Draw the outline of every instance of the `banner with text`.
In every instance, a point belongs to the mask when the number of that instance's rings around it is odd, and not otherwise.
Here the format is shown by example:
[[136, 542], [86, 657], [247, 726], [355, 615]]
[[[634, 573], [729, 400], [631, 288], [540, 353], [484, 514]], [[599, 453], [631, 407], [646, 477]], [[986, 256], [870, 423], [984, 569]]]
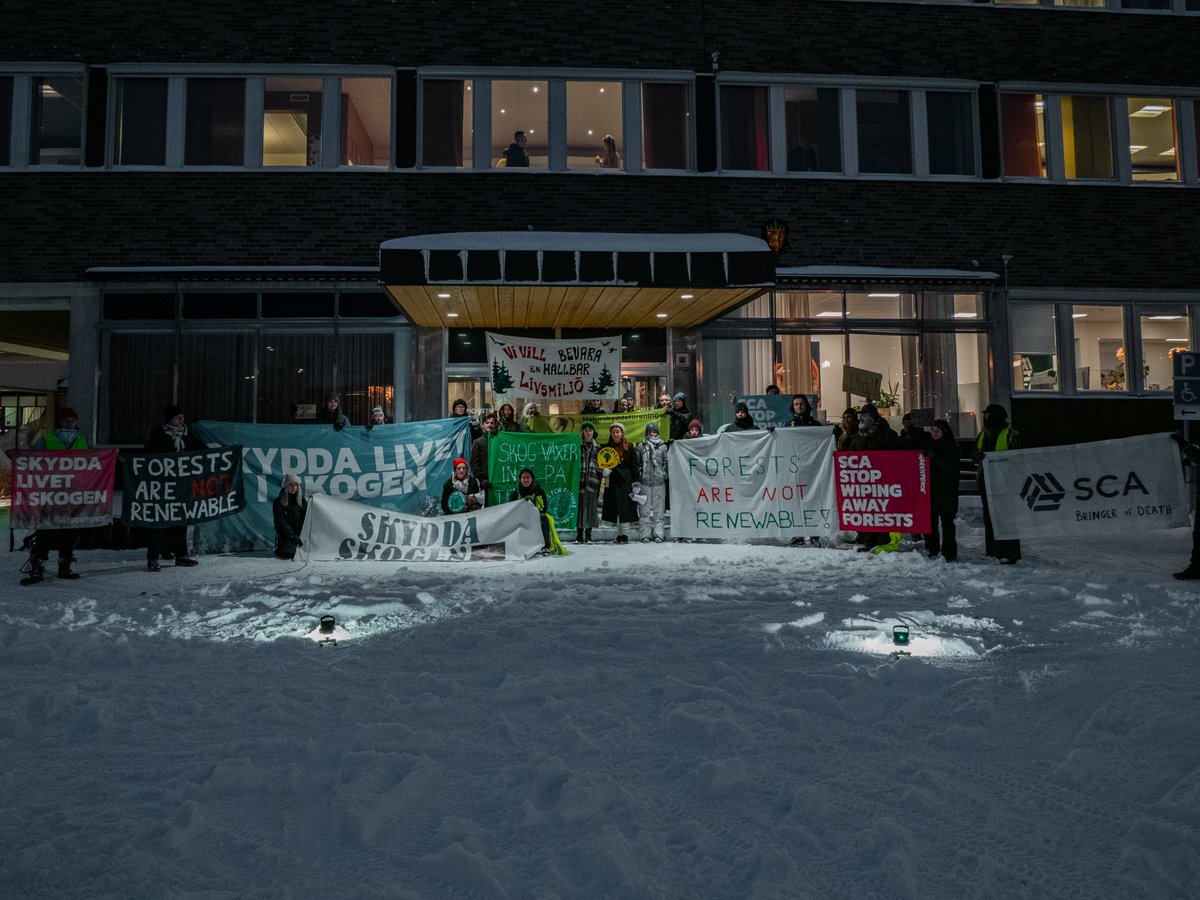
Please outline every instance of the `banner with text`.
[[579, 438], [583, 422], [591, 422], [596, 429], [597, 441], [602, 444], [608, 440], [610, 426], [615, 423], [623, 426], [627, 441], [636, 444], [644, 440], [646, 425], [652, 421], [658, 423], [661, 439], [668, 440], [670, 425], [670, 416], [663, 409], [644, 409], [624, 413], [602, 414], [591, 414], [577, 413], [557, 415], [533, 415], [526, 419], [525, 426], [534, 433], [572, 434]]
[[835, 506], [833, 452], [835, 446], [831, 428], [812, 427], [730, 433], [671, 442], [669, 458], [672, 535], [677, 537], [726, 539], [815, 537], [830, 536], [838, 529]]
[[519, 337], [486, 332], [490, 377], [497, 404], [511, 398], [586, 400], [596, 398], [616, 399], [620, 393], [620, 377], [622, 358], [621, 334], [593, 339], [561, 340]]
[[526, 560], [540, 551], [544, 545], [539, 514], [532, 504], [521, 501], [486, 508], [473, 512], [435, 518], [407, 515], [318, 494], [311, 498], [301, 536], [304, 542], [303, 553], [312, 560], [393, 561], [465, 561], [475, 558]]
[[556, 528], [569, 530], [576, 527], [581, 462], [580, 439], [574, 434], [543, 434], [512, 432], [499, 432], [489, 442], [488, 472], [494, 489], [489, 496], [489, 504], [506, 502], [518, 485], [519, 472], [526, 467], [532, 469], [547, 498], [547, 512], [554, 518]]
[[15, 528], [88, 528], [112, 524], [113, 489], [118, 449], [101, 450], [17, 451], [12, 460], [12, 498], [9, 523]]
[[242, 482], [242, 447], [234, 445], [179, 453], [126, 453], [121, 456], [123, 478], [122, 523], [128, 527], [161, 528], [202, 523], [240, 512], [246, 505]]
[[[775, 394], [748, 394], [736, 396], [735, 403], [745, 403], [755, 423], [759, 428], [778, 427], [786, 426], [791, 418], [791, 395]], [[728, 411], [729, 421], [733, 422], [733, 407]], [[810, 395], [810, 408], [815, 410], [815, 405]]]
[[988, 502], [995, 536], [1000, 539], [1071, 536], [1100, 536], [1184, 526], [1189, 523], [1189, 505], [1178, 447], [1167, 433], [1038, 449], [1016, 450], [987, 454], [983, 463]]
[[198, 531], [208, 552], [273, 548], [274, 529], [271, 505], [281, 489], [283, 474], [296, 473], [306, 496], [323, 494], [419, 516], [440, 516], [441, 486], [452, 474], [453, 459], [469, 454], [469, 419], [460, 417], [418, 422], [381, 425], [370, 428], [351, 426], [338, 431], [327, 425], [258, 425], [209, 421], [196, 423], [196, 433], [209, 444], [243, 446], [242, 490], [246, 505], [244, 513], [205, 524]]
[[918, 451], [840, 451], [835, 454], [837, 473], [837, 501], [842, 530], [865, 532], [929, 533], [930, 529], [930, 491], [928, 458]]

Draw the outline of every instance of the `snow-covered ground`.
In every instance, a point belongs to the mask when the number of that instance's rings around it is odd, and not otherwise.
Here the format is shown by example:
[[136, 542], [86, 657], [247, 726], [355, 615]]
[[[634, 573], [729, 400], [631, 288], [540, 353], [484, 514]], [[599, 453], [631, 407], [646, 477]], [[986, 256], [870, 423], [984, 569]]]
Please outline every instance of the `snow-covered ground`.
[[[0, 602], [0, 898], [701, 898], [1055, 898], [1200, 898], [1200, 583], [1173, 582], [1191, 547], [1187, 530], [1130, 535], [1098, 545], [1066, 540], [1030, 545], [1014, 568], [983, 558], [979, 528], [966, 524], [957, 565], [906, 552], [877, 557], [848, 549], [683, 543], [571, 546], [572, 556], [519, 562], [286, 564], [267, 556], [204, 557], [199, 568], [146, 573], [142, 553], [80, 553], [82, 580], [16, 587], [21, 556], [6, 553], [8, 585]], [[329, 611], [347, 636], [324, 647], [307, 636]], [[893, 658], [892, 627], [910, 626], [912, 658]]]

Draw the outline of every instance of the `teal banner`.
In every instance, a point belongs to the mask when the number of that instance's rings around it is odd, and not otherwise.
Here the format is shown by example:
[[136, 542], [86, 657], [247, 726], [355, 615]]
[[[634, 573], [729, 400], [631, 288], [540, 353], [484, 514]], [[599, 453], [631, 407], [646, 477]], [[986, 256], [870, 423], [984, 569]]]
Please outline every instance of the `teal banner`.
[[469, 455], [469, 419], [462, 417], [378, 426], [372, 429], [350, 426], [336, 432], [331, 426], [301, 425], [259, 425], [223, 422], [197, 422], [194, 430], [208, 445], [242, 445], [242, 483], [246, 506], [242, 513], [196, 527], [204, 552], [268, 549], [275, 545], [272, 504], [279, 493], [285, 473], [298, 475], [304, 495], [323, 494], [411, 515], [439, 516], [442, 484], [451, 476], [454, 458]]
[[529, 467], [547, 496], [547, 512], [554, 517], [556, 529], [570, 530], [576, 528], [581, 461], [581, 440], [577, 434], [499, 432], [489, 443], [488, 471], [493, 485], [488, 497], [488, 506], [508, 501], [512, 491], [517, 489], [520, 470]]
[[[791, 418], [791, 410], [792, 394], [746, 394], [735, 397], [735, 403], [745, 402], [755, 423], [759, 428], [778, 427], [786, 426]], [[728, 421], [732, 422], [734, 411], [732, 407], [728, 410]], [[816, 408], [813, 399], [810, 395], [809, 399], [812, 410]]]

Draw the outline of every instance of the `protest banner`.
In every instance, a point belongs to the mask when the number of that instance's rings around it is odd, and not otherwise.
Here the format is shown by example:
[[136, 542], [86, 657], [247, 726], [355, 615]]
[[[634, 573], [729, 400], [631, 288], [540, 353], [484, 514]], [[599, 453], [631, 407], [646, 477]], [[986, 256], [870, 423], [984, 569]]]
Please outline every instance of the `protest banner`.
[[526, 467], [532, 469], [547, 498], [546, 512], [553, 516], [557, 529], [571, 530], [576, 527], [581, 460], [580, 439], [576, 434], [543, 434], [512, 432], [499, 432], [489, 442], [488, 474], [493, 487], [488, 496], [488, 506], [506, 502], [518, 485], [519, 472]]
[[1117, 535], [1135, 531], [1174, 528], [1189, 524], [1189, 506], [1178, 447], [1167, 433], [1045, 448], [988, 453], [983, 462], [988, 503], [994, 534], [999, 539]]
[[[792, 395], [774, 394], [746, 394], [736, 396], [735, 403], [745, 403], [756, 425], [760, 428], [787, 426], [792, 416], [791, 407]], [[816, 407], [814, 398], [809, 396], [810, 409], [814, 411]], [[728, 411], [729, 421], [733, 422], [733, 406]]]
[[894, 532], [923, 534], [930, 531], [930, 491], [928, 459], [918, 451], [840, 451], [836, 453], [838, 511], [842, 529], [860, 532]]
[[598, 443], [603, 443], [608, 439], [610, 426], [615, 423], [623, 426], [627, 441], [636, 444], [644, 440], [646, 425], [651, 422], [657, 422], [663, 441], [668, 438], [671, 418], [663, 408], [636, 410], [624, 413], [585, 414], [579, 413], [548, 415], [533, 415], [526, 418], [525, 425], [530, 431], [536, 433], [573, 434], [578, 440], [583, 422], [590, 422], [595, 426]]
[[620, 334], [599, 338], [572, 340], [559, 340], [514, 336], [486, 332], [488, 362], [492, 388], [498, 404], [514, 397], [548, 400], [553, 399], [571, 399], [618, 398], [620, 391], [620, 376], [622, 357], [622, 338]]
[[158, 528], [197, 524], [240, 512], [245, 506], [242, 478], [242, 446], [233, 445], [204, 450], [175, 453], [126, 453], [121, 456], [123, 478], [122, 523], [129, 527]]
[[469, 455], [469, 422], [466, 416], [421, 422], [380, 425], [370, 429], [352, 426], [337, 431], [326, 425], [257, 425], [209, 421], [196, 423], [195, 432], [210, 445], [243, 445], [242, 483], [246, 506], [243, 513], [201, 525], [197, 529], [202, 545], [209, 551], [267, 549], [274, 546], [274, 530], [271, 505], [280, 490], [284, 473], [297, 474], [304, 496], [324, 494], [419, 516], [439, 516], [442, 484], [451, 477], [454, 458]]
[[118, 449], [101, 449], [97, 450], [21, 451], [14, 453], [12, 468], [12, 500], [10, 512], [10, 527], [36, 529], [87, 528], [108, 525], [112, 523], [113, 489]]
[[831, 428], [809, 427], [721, 434], [671, 442], [669, 455], [671, 526], [674, 537], [731, 539], [762, 538], [829, 537], [837, 530], [834, 487], [833, 436]]
[[317, 494], [312, 496], [301, 536], [304, 542], [302, 553], [312, 560], [381, 561], [465, 561], [482, 556], [515, 560], [529, 559], [543, 548], [539, 513], [532, 504], [522, 501], [507, 503], [472, 512], [434, 518], [401, 514], [360, 503]]

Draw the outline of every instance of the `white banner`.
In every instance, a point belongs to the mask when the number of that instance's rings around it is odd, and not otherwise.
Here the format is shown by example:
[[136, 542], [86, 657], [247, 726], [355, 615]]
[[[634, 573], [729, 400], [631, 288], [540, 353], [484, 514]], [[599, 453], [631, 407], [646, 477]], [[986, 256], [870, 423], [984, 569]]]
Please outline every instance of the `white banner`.
[[486, 332], [490, 378], [497, 405], [510, 398], [549, 399], [616, 399], [621, 393], [620, 376], [622, 359], [621, 335], [570, 341], [520, 337]]
[[515, 501], [475, 512], [435, 518], [407, 515], [321, 494], [309, 497], [309, 506], [301, 536], [304, 542], [303, 551], [312, 560], [466, 561], [486, 550], [487, 558], [527, 559], [544, 547], [538, 510], [529, 502]]
[[838, 529], [835, 495], [834, 440], [831, 427], [807, 427], [735, 432], [670, 442], [669, 460], [672, 535], [693, 538], [781, 538], [833, 536]]
[[1189, 524], [1189, 507], [1178, 448], [1167, 433], [1055, 447], [989, 453], [984, 460], [984, 474], [994, 534], [999, 539], [1070, 536], [1110, 535], [1183, 526]]

